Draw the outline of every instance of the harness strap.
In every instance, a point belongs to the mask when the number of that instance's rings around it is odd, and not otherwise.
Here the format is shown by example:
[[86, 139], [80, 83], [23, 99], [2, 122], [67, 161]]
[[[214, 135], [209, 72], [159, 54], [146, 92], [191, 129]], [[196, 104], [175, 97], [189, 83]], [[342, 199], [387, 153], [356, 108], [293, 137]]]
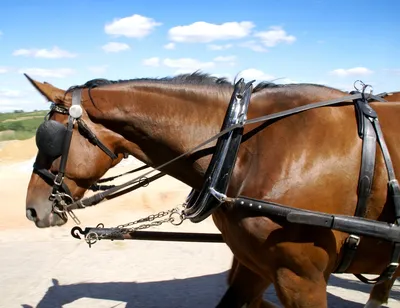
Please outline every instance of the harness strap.
[[393, 245], [390, 261], [386, 268], [385, 269], [378, 277], [371, 279], [366, 278], [366, 277], [361, 274], [354, 274], [354, 276], [358, 278], [361, 281], [368, 284], [378, 284], [388, 280], [392, 279], [396, 271], [399, 266], [400, 252], [400, 243], [396, 242]]
[[[354, 101], [358, 127], [358, 133], [362, 141], [362, 155], [360, 171], [358, 183], [358, 198], [356, 207], [355, 216], [364, 217], [366, 213], [368, 199], [370, 195], [373, 181], [376, 153], [376, 135], [373, 126], [369, 117], [376, 115], [365, 99], [358, 99]], [[343, 255], [337, 268], [334, 273], [341, 273], [345, 272], [353, 260], [360, 242], [360, 236], [353, 234], [349, 234], [343, 246]]]
[[[188, 199], [183, 214], [185, 217], [193, 222], [200, 222], [210, 216], [214, 210], [218, 208], [223, 202], [220, 197], [226, 193], [234, 167], [241, 142], [244, 128], [241, 126], [229, 132], [227, 135], [219, 137], [215, 146], [215, 150], [205, 175], [204, 176], [205, 180], [199, 193], [194, 193], [190, 199]], [[230, 101], [221, 129], [222, 130], [235, 124], [244, 122], [248, 110], [252, 89], [253, 80], [245, 84], [242, 77], [235, 85]]]
[[77, 120], [78, 126], [85, 134], [85, 135], [89, 141], [93, 144], [98, 146], [102, 150], [111, 158], [113, 159], [117, 159], [118, 157], [102, 143], [90, 129], [84, 121], [81, 118]]
[[[68, 160], [69, 148], [70, 148], [75, 118], [70, 115], [68, 118], [67, 130], [65, 134], [62, 153], [59, 170], [54, 180], [54, 183], [52, 191], [52, 195], [55, 195], [63, 182], [67, 160]], [[81, 104], [81, 89], [72, 92], [72, 106]]]
[[[373, 122], [374, 128], [378, 138], [378, 142], [380, 146], [384, 160], [386, 165], [388, 177], [388, 192], [393, 202], [394, 207], [395, 219], [395, 223], [398, 227], [400, 224], [400, 189], [399, 184], [396, 178], [390, 154], [383, 136], [382, 130], [378, 119], [376, 117]], [[393, 276], [399, 266], [400, 254], [400, 243], [394, 243], [393, 246], [391, 258], [389, 265], [386, 268], [381, 275], [374, 279], [369, 279], [365, 277], [360, 274], [354, 275], [359, 279], [364, 282], [369, 284], [380, 283], [386, 280], [392, 279]]]
[[[370, 195], [373, 181], [376, 156], [376, 140], [380, 146], [387, 170], [388, 174], [388, 192], [393, 201], [395, 210], [396, 224], [399, 225], [400, 215], [400, 188], [395, 176], [393, 165], [390, 156], [379, 122], [377, 114], [371, 107], [363, 94], [362, 98], [354, 101], [358, 126], [358, 133], [363, 142], [361, 166], [358, 187], [358, 199], [355, 214], [358, 217], [364, 217], [366, 213], [368, 199]], [[393, 248], [390, 263], [382, 273], [377, 278], [369, 279], [360, 274], [354, 275], [363, 282], [371, 284], [379, 283], [392, 278], [398, 266], [398, 261], [400, 257], [400, 243], [393, 243]], [[350, 233], [343, 246], [343, 256], [340, 263], [335, 273], [342, 273], [346, 271], [354, 258], [360, 242], [360, 237]], [[384, 96], [384, 94], [379, 95]]]
[[119, 175], [109, 177], [100, 179], [95, 183], [102, 183], [112, 181], [115, 179], [125, 175], [133, 173], [146, 169], [150, 167], [149, 165], [144, 165], [137, 168], [126, 172]]
[[116, 187], [116, 185], [99, 185], [99, 183], [102, 183], [112, 181], [115, 179], [125, 175], [133, 173], [151, 167], [147, 165], [143, 165], [145, 166], [142, 166], [124, 173], [120, 174], [119, 175], [106, 178], [99, 179], [96, 183], [92, 184], [90, 188], [89, 189], [93, 191], [98, 191], [102, 190], [103, 191]]
[[360, 274], [354, 274], [354, 276], [358, 278], [361, 281], [367, 284], [378, 284], [387, 280], [388, 280], [392, 279], [399, 265], [400, 249], [400, 243], [394, 243], [390, 261], [389, 265], [386, 268], [378, 277], [371, 279], [369, 279], [364, 276]]
[[95, 205], [105, 199], [111, 199], [119, 196], [134, 190], [138, 188], [147, 186], [151, 182], [167, 174], [161, 172], [149, 178], [142, 177], [135, 181], [136, 182], [129, 181], [129, 185], [135, 184], [135, 185], [128, 187], [125, 184], [125, 189], [121, 191], [121, 185], [111, 188], [103, 192], [97, 193], [90, 197], [80, 200], [66, 206], [69, 209], [84, 208]]
[[[399, 184], [396, 178], [390, 154], [383, 136], [383, 133], [379, 121], [376, 116], [372, 121], [373, 126], [378, 140], [385, 163], [387, 171], [388, 177], [388, 193], [391, 198], [393, 202], [395, 217], [395, 224], [399, 227], [400, 221], [400, 189]], [[400, 243], [396, 242], [397, 243], [393, 243], [393, 247], [390, 262], [384, 271], [378, 277], [373, 279], [369, 279], [360, 274], [354, 275], [363, 282], [370, 284], [380, 283], [384, 281], [392, 279], [393, 276], [399, 266], [400, 252]]]
[[[249, 120], [245, 120], [245, 125], [252, 124], [264, 121], [281, 118], [309, 110], [321, 107], [329, 106], [341, 103], [349, 102], [358, 99], [362, 98], [362, 93], [358, 93], [347, 96], [322, 102], [313, 103], [297, 107], [287, 110], [268, 115], [263, 116]], [[368, 99], [373, 99], [381, 102], [385, 102], [387, 101], [375, 95], [369, 95]]]
[[[38, 167], [35, 163], [33, 167], [33, 172], [36, 173], [41, 176], [41, 178], [45, 180], [49, 185], [54, 185], [54, 180], [55, 182], [56, 176], [52, 173], [47, 170], [48, 169], [42, 168], [38, 168]], [[64, 192], [65, 193], [71, 196], [73, 196], [72, 195], [67, 185], [63, 182], [62, 182], [60, 186], [61, 188]]]

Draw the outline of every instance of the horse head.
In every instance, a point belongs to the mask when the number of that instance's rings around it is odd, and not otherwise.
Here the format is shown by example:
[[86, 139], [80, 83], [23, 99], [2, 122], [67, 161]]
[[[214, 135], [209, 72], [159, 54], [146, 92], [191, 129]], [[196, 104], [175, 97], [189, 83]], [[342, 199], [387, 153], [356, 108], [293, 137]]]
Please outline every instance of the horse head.
[[[52, 104], [49, 112], [44, 121], [37, 129], [36, 140], [38, 150], [27, 191], [26, 204], [26, 217], [35, 223], [39, 228], [66, 224], [67, 218], [64, 212], [54, 210], [55, 200], [62, 198], [64, 203], [80, 199], [92, 184], [96, 182], [105, 172], [120, 162], [124, 156], [124, 151], [121, 145], [122, 137], [92, 120], [84, 108], [79, 105], [73, 105], [72, 92], [60, 89], [48, 83], [42, 83], [34, 80], [26, 75], [31, 84]], [[83, 95], [82, 105], [89, 101]]]

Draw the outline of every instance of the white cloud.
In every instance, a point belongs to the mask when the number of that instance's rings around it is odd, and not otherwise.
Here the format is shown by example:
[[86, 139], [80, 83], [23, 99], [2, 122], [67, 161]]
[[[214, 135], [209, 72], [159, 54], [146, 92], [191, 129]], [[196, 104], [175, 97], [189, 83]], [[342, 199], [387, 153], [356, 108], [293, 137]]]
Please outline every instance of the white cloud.
[[236, 56], [230, 55], [232, 56], [219, 56], [214, 58], [213, 61], [227, 64], [231, 66], [237, 65], [236, 64], [235, 59], [236, 61]]
[[9, 70], [8, 69], [4, 67], [0, 67], [0, 74], [3, 74], [8, 72]]
[[364, 76], [372, 74], [374, 72], [364, 67], [353, 67], [355, 68], [345, 69], [336, 69], [330, 72], [330, 74], [335, 75], [340, 77], [353, 76]]
[[143, 65], [147, 66], [158, 67], [160, 64], [160, 59], [157, 57], [151, 57], [153, 58], [144, 59], [142, 63]]
[[213, 62], [202, 62], [196, 59], [191, 58], [187, 58], [173, 59], [167, 58], [163, 60], [163, 64], [168, 67], [172, 68], [176, 68], [178, 69], [177, 73], [183, 73], [192, 72], [198, 70], [213, 68], [216, 64]]
[[33, 68], [25, 68], [27, 69], [22, 69], [17, 73], [23, 74], [23, 73], [34, 76], [45, 77], [63, 78], [74, 74], [75, 70], [68, 68], [51, 69]]
[[250, 68], [242, 71], [237, 75], [237, 79], [242, 78], [249, 81], [254, 79], [257, 81], [271, 81], [275, 79], [275, 77], [271, 75], [269, 75], [260, 70], [254, 68]]
[[249, 40], [251, 41], [242, 42], [244, 43], [239, 44], [239, 46], [250, 49], [256, 52], [264, 52], [269, 51], [255, 41], [253, 40]]
[[171, 43], [173, 42], [169, 43], [165, 45], [164, 46], [165, 49], [169, 49], [170, 50], [175, 49], [175, 43]]
[[233, 47], [233, 45], [231, 44], [218, 45], [216, 44], [211, 44], [207, 46], [208, 49], [213, 50], [225, 50]]
[[99, 66], [94, 66], [88, 67], [88, 70], [93, 73], [96, 74], [103, 74], [107, 71], [108, 65], [101, 65]]
[[189, 25], [173, 27], [168, 31], [169, 37], [172, 41], [178, 42], [199, 43], [207, 43], [218, 40], [223, 40], [240, 39], [245, 37], [249, 35], [251, 30], [255, 25], [251, 22], [247, 21], [239, 22], [228, 22], [221, 24], [214, 24], [200, 21]]
[[102, 49], [107, 53], [115, 53], [131, 49], [129, 45], [125, 43], [114, 42], [110, 42], [102, 46]]
[[143, 16], [136, 14], [128, 17], [115, 19], [110, 23], [106, 24], [104, 28], [105, 33], [116, 36], [124, 36], [132, 38], [140, 38], [144, 37], [148, 35], [152, 32], [155, 27], [162, 25], [162, 23], [156, 22], [154, 19]]
[[19, 49], [14, 51], [12, 55], [17, 56], [23, 56], [39, 58], [57, 59], [60, 58], [73, 58], [77, 56], [77, 55], [65, 50], [63, 50], [56, 46], [49, 50], [47, 49]]
[[219, 56], [215, 58], [214, 57], [214, 61], [219, 62], [229, 62], [234, 61], [236, 60], [236, 56], [232, 56], [234, 55], [230, 56]]
[[257, 32], [254, 36], [259, 38], [264, 45], [268, 47], [273, 47], [280, 43], [285, 43], [289, 44], [293, 43], [296, 39], [296, 37], [292, 35], [288, 35], [285, 30], [278, 26], [273, 26], [269, 28], [272, 30]]

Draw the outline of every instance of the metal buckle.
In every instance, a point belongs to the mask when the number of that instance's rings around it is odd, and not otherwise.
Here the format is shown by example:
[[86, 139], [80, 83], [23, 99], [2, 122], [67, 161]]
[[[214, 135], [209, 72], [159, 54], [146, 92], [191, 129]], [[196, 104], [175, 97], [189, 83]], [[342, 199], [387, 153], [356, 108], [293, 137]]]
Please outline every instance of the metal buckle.
[[359, 245], [360, 241], [360, 237], [356, 235], [350, 234], [348, 238], [346, 239], [346, 243], [349, 243], [350, 239], [355, 239], [356, 241], [355, 246], [357, 247]]
[[61, 177], [59, 182], [57, 182], [58, 176], [56, 176], [53, 183], [58, 186], [61, 186], [63, 182], [64, 178], [64, 176]]
[[392, 279], [394, 274], [395, 274], [396, 271], [399, 266], [399, 263], [395, 262], [391, 262], [393, 263], [390, 263], [387, 267], [385, 271], [388, 275], [388, 278], [391, 279]]
[[399, 263], [395, 262], [393, 262], [389, 264], [388, 267], [393, 267], [397, 268], [399, 265]]
[[210, 187], [209, 190], [212, 196], [214, 196], [218, 201], [223, 202], [229, 202], [233, 200], [232, 198], [228, 197], [224, 194], [217, 191], [212, 187]]

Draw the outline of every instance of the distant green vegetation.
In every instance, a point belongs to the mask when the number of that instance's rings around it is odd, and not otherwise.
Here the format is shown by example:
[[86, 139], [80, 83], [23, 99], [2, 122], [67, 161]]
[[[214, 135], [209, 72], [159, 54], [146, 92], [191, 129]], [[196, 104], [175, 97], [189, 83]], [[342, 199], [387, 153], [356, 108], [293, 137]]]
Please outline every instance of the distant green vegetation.
[[28, 139], [34, 136], [36, 132], [37, 127], [42, 123], [44, 117], [48, 111], [42, 110], [43, 111], [25, 112], [17, 110], [11, 113], [0, 113], [0, 141], [11, 140], [23, 140]]

